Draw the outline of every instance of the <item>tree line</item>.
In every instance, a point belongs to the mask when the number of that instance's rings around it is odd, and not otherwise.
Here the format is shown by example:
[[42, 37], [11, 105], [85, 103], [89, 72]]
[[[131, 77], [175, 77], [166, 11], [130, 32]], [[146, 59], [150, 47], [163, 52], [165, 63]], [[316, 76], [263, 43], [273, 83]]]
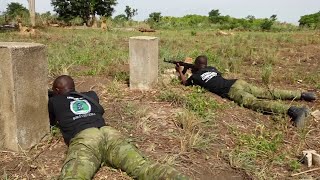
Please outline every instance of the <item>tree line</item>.
[[[257, 18], [253, 15], [249, 15], [244, 18], [238, 18], [232, 17], [228, 15], [222, 15], [218, 9], [212, 9], [208, 14], [208, 16], [196, 15], [187, 15], [182, 17], [178, 17], [162, 16], [160, 12], [155, 12], [150, 14], [147, 21], [152, 27], [159, 28], [176, 28], [183, 27], [181, 28], [189, 27], [193, 28], [202, 27], [215, 27], [221, 29], [226, 29], [249, 30], [259, 30], [268, 31], [273, 29], [276, 30], [281, 30], [281, 27], [283, 30], [294, 29], [298, 28], [292, 24], [279, 22], [276, 14], [272, 15], [268, 18]], [[299, 27], [304, 28], [316, 29], [320, 29], [320, 11], [317, 13], [301, 16], [299, 23]]]
[[[228, 15], [222, 15], [218, 9], [213, 9], [208, 14], [208, 16], [194, 15], [188, 15], [181, 17], [162, 16], [160, 12], [153, 12], [149, 14], [149, 18], [144, 21], [154, 28], [169, 28], [202, 27], [217, 27], [221, 29], [259, 30], [271, 30], [274, 25], [284, 24], [277, 21], [277, 15], [272, 15], [268, 18], [256, 18], [252, 15], [249, 15], [245, 18], [235, 18]], [[67, 24], [77, 24], [79, 25], [84, 23], [88, 26], [92, 25], [97, 17], [102, 18], [100, 17], [111, 19], [115, 22], [119, 22], [132, 21], [132, 18], [138, 13], [138, 9], [135, 9], [129, 6], [126, 7], [123, 13], [112, 18], [114, 12], [114, 8], [117, 4], [117, 0], [50, 0], [56, 14], [52, 14], [48, 12], [41, 14], [37, 14], [38, 17], [51, 21], [56, 21], [63, 22]], [[7, 5], [6, 11], [0, 16], [0, 20], [5, 21], [20, 20], [29, 18], [29, 12], [22, 4], [13, 2]], [[299, 26], [315, 29], [320, 27], [320, 11], [316, 13], [302, 16], [299, 21]]]

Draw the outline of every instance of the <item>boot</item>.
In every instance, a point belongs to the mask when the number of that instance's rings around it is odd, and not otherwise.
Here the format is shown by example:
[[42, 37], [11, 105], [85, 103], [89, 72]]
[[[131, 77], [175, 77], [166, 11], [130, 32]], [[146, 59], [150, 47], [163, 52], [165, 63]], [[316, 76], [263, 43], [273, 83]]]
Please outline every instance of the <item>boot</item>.
[[309, 110], [305, 107], [297, 107], [293, 106], [289, 108], [288, 113], [288, 114], [291, 118], [291, 119], [296, 127], [300, 127], [299, 128], [304, 126], [305, 124], [305, 119], [308, 115], [309, 114]]
[[316, 94], [312, 92], [302, 92], [301, 95], [301, 99], [307, 101], [311, 101], [309, 102], [316, 100], [317, 98]]

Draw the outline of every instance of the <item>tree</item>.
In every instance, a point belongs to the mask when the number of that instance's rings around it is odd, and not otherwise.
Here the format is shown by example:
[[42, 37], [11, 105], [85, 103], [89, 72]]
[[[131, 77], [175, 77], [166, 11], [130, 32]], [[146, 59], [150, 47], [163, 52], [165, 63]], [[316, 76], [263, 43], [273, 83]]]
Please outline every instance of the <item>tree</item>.
[[269, 18], [265, 18], [262, 22], [260, 26], [262, 30], [271, 30], [271, 28], [274, 23], [277, 19], [277, 15], [273, 15], [268, 19]]
[[88, 26], [90, 18], [94, 19], [96, 15], [110, 17], [114, 11], [113, 7], [117, 4], [117, 0], [52, 0], [51, 4], [54, 6], [54, 11], [58, 13], [59, 18], [67, 22], [68, 22], [72, 19], [79, 17], [83, 19], [87, 24]]
[[219, 23], [220, 19], [220, 13], [218, 9], [214, 10], [214, 9], [210, 11], [209, 14], [209, 20], [213, 23]]
[[270, 21], [271, 19], [274, 23], [277, 19], [277, 15], [273, 14], [270, 18]]
[[125, 11], [126, 17], [127, 20], [131, 20], [133, 16], [137, 15], [137, 11], [139, 10], [135, 9], [130, 8], [132, 7], [127, 6], [126, 7]]
[[299, 21], [299, 26], [301, 26], [302, 28], [302, 26], [315, 28], [320, 27], [320, 11], [317, 13], [312, 14], [301, 16], [301, 17]]
[[52, 12], [48, 11], [44, 13], [38, 15], [38, 17], [40, 17], [43, 23], [46, 24], [52, 23], [54, 19], [54, 16], [50, 13]]
[[228, 23], [232, 20], [230, 16], [221, 16], [221, 15], [218, 9], [214, 10], [211, 10], [209, 13], [209, 20], [213, 23], [218, 23], [222, 24], [224, 23]]
[[220, 15], [220, 13], [218, 9], [214, 10], [214, 9], [209, 12], [209, 17], [219, 17]]
[[122, 14], [118, 15], [114, 17], [114, 21], [121, 22], [122, 21], [126, 21], [127, 19], [127, 18], [125, 14]]
[[158, 22], [160, 22], [161, 18], [162, 18], [161, 13], [162, 12], [154, 12], [150, 14], [149, 15], [149, 21]]
[[250, 23], [254, 23], [252, 22], [256, 19], [255, 16], [251, 15], [249, 15], [244, 19], [248, 20]]
[[23, 6], [23, 5], [19, 3], [15, 3], [13, 2], [9, 4], [8, 5], [4, 14], [6, 16], [10, 19], [14, 19], [14, 18], [18, 17], [22, 18], [29, 17], [29, 13], [28, 9]]

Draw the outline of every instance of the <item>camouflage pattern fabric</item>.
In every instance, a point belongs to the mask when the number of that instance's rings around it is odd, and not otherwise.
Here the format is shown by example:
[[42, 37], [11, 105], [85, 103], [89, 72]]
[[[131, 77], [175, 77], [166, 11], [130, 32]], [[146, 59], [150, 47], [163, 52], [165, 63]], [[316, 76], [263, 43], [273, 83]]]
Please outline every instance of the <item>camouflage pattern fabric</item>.
[[167, 179], [178, 180], [184, 180], [189, 179], [175, 169], [167, 165], [163, 165], [156, 162], [153, 162], [147, 159], [132, 145], [120, 134], [120, 132], [109, 126], [105, 126], [99, 129], [97, 128], [90, 128], [82, 131], [71, 140], [66, 160], [62, 168], [60, 179], [82, 179], [84, 180], [91, 179], [102, 164], [106, 164], [116, 168], [121, 169], [127, 173], [127, 174], [136, 179], [147, 180]]
[[89, 128], [84, 130], [79, 133], [71, 140], [68, 151], [66, 159], [62, 168], [60, 178], [58, 179], [65, 180], [87, 180], [92, 178], [99, 168], [102, 162], [103, 149], [104, 143], [104, 138], [102, 134], [99, 129], [95, 128]]
[[242, 80], [237, 80], [232, 86], [228, 94], [229, 98], [239, 104], [245, 107], [259, 112], [268, 113], [282, 114], [286, 114], [290, 106], [282, 103], [278, 101], [270, 101], [273, 100], [297, 100], [301, 98], [301, 91], [293, 91], [274, 89], [270, 90], [254, 86]]

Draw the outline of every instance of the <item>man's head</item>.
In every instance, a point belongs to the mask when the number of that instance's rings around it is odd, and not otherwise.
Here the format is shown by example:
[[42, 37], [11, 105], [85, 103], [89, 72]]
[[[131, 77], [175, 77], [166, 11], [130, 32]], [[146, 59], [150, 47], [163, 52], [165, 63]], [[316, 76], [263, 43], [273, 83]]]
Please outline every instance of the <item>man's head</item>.
[[197, 72], [199, 70], [207, 67], [207, 57], [203, 55], [199, 56], [198, 56], [195, 61], [194, 64], [194, 69], [193, 67], [192, 72]]
[[70, 76], [66, 75], [63, 75], [56, 78], [53, 83], [52, 89], [54, 93], [54, 94], [58, 95], [59, 94], [64, 94], [70, 92], [75, 91], [75, 85], [73, 80]]

